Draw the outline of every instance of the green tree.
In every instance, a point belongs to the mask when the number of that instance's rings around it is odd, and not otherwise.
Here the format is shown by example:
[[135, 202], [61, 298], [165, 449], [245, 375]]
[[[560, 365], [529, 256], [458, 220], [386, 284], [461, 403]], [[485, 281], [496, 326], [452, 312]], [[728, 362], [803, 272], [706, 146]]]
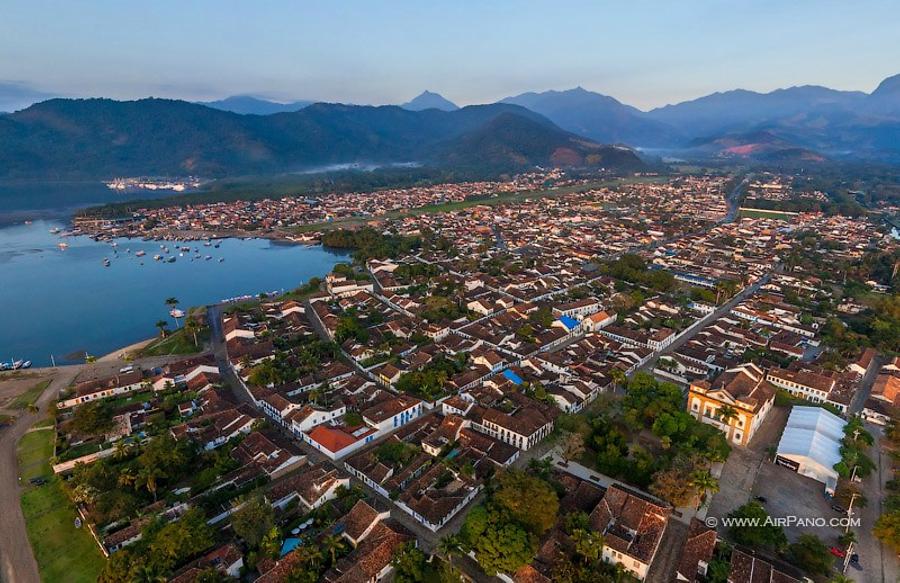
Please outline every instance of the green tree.
[[451, 534], [443, 537], [438, 542], [437, 549], [439, 553], [449, 560], [454, 556], [462, 552], [463, 544], [460, 536]]
[[[773, 524], [766, 524], [769, 517], [764, 508], [758, 502], [748, 502], [731, 513], [729, 517], [736, 520], [729, 528], [729, 533], [732, 539], [739, 544], [755, 548], [769, 548], [782, 549], [786, 543], [786, 538], [782, 528]], [[736, 524], [741, 520], [744, 524]]]
[[199, 346], [198, 335], [200, 331], [201, 327], [200, 323], [196, 318], [192, 317], [188, 317], [185, 321], [184, 327], [184, 331], [192, 337], [195, 346]]
[[811, 575], [829, 575], [834, 559], [828, 548], [816, 535], [805, 533], [799, 536], [796, 542], [789, 544], [787, 554], [793, 564], [797, 565]]
[[95, 401], [81, 405], [75, 409], [72, 421], [72, 427], [76, 432], [88, 435], [99, 435], [104, 434], [109, 431], [114, 427], [113, 412], [108, 403], [103, 401]]
[[900, 553], [900, 511], [893, 511], [882, 515], [876, 522], [873, 532], [878, 539], [896, 553]]
[[577, 529], [572, 534], [572, 538], [575, 546], [575, 550], [585, 563], [592, 564], [598, 561], [601, 557], [604, 543], [602, 534], [592, 530]]
[[546, 481], [518, 470], [507, 470], [496, 477], [498, 486], [492, 498], [494, 503], [509, 512], [512, 519], [520, 523], [535, 535], [540, 536], [555, 523], [559, 507], [558, 497], [555, 491]]
[[[170, 308], [170, 311], [175, 309], [180, 302], [176, 297], [170, 297], [165, 300], [165, 304]], [[172, 316], [175, 321], [176, 328], [178, 328], [178, 318], [174, 315]]]
[[494, 575], [499, 572], [508, 573], [513, 573], [520, 567], [530, 562], [536, 549], [536, 545], [532, 537], [526, 530], [514, 523], [499, 524], [495, 522], [489, 525], [475, 541], [473, 546], [478, 563], [488, 575]]
[[718, 416], [723, 422], [727, 424], [733, 419], [737, 418], [738, 414], [737, 410], [733, 407], [729, 405], [725, 405], [718, 410]]
[[428, 567], [426, 555], [412, 543], [404, 543], [396, 553], [392, 559], [391, 563], [394, 568], [394, 580], [398, 583], [418, 583], [426, 581], [426, 572]]
[[231, 516], [231, 522], [234, 532], [244, 540], [251, 549], [257, 549], [274, 526], [274, 511], [261, 494], [257, 494], [237, 504]]
[[336, 555], [343, 550], [345, 545], [341, 537], [336, 535], [326, 535], [321, 541], [321, 545], [324, 551], [328, 553], [332, 567], [336, 562]]

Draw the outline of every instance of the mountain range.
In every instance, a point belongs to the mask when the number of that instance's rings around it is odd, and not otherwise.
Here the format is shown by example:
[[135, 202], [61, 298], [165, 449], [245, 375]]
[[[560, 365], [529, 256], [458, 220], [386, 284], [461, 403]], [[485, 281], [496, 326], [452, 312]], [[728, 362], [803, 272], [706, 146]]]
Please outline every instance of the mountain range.
[[725, 158], [732, 157], [770, 160], [774, 157], [784, 162], [794, 158], [799, 162], [830, 159], [853, 159], [900, 163], [900, 74], [884, 80], [872, 94], [854, 91], [840, 91], [818, 86], [800, 86], [763, 93], [744, 90], [726, 91], [644, 112], [606, 96], [577, 88], [571, 90], [528, 93], [506, 98], [503, 102], [521, 105], [545, 116], [565, 130], [605, 143], [622, 143], [639, 148], [651, 148], [682, 157]]
[[[599, 144], [626, 146], [658, 156], [702, 161], [735, 159], [768, 164], [808, 164], [834, 160], [848, 160], [900, 164], [900, 79], [900, 74], [883, 80], [873, 92], [841, 91], [818, 86], [793, 87], [764, 93], [736, 89], [646, 111], [580, 87], [564, 91], [531, 92], [506, 98], [495, 104], [461, 107], [428, 90], [401, 106], [363, 106], [304, 102], [278, 103], [251, 96], [236, 96], [213, 102], [199, 103], [152, 98], [133, 101], [101, 99], [48, 99], [11, 114], [0, 114], [0, 178], [35, 179], [150, 174], [194, 174], [211, 177], [251, 173], [296, 171], [348, 162], [466, 165], [504, 169], [538, 165], [597, 165], [636, 169], [641, 164], [632, 150]], [[11, 84], [13, 94], [22, 98], [24, 86]]]
[[364, 162], [376, 164], [412, 163], [464, 166], [495, 170], [515, 169], [535, 165], [592, 165], [637, 169], [643, 163], [631, 150], [605, 146], [562, 130], [541, 115], [512, 104], [473, 105], [449, 112], [432, 108], [415, 112], [396, 106], [363, 106], [317, 103], [296, 111], [263, 115], [244, 115], [183, 101], [150, 98], [134, 101], [117, 101], [106, 99], [52, 99], [0, 118], [0, 179], [35, 179], [102, 178], [123, 175], [196, 175], [211, 177], [302, 171], [347, 162]]

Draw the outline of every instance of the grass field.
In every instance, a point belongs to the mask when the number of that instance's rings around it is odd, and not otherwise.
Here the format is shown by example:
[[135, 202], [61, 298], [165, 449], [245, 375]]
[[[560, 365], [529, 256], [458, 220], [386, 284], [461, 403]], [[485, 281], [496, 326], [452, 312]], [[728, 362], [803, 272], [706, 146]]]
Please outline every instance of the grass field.
[[[53, 476], [48, 459], [53, 455], [54, 432], [52, 419], [34, 426], [45, 428], [27, 433], [19, 443], [17, 454], [23, 484], [26, 489], [21, 497], [22, 508], [26, 523], [29, 539], [38, 564], [42, 581], [95, 582], [106, 561], [86, 526], [79, 529], [74, 526], [74, 520], [77, 516], [76, 510], [64, 492], [60, 478]], [[40, 475], [50, 480], [43, 486], [33, 486], [28, 483], [30, 479]]]
[[764, 209], [755, 209], [741, 208], [739, 211], [739, 216], [743, 218], [767, 218], [779, 220], [790, 221], [796, 217], [796, 213], [788, 213], [777, 211], [771, 211]]
[[40, 382], [23, 393], [17, 396], [9, 403], [8, 407], [12, 409], [24, 409], [34, 404], [42, 393], [50, 383], [49, 379]]
[[144, 357], [151, 356], [185, 355], [199, 353], [203, 348], [204, 342], [208, 340], [210, 335], [208, 329], [204, 329], [198, 336], [199, 346], [194, 344], [192, 336], [184, 332], [184, 329], [178, 329], [168, 335], [153, 342], [140, 351], [140, 356]]

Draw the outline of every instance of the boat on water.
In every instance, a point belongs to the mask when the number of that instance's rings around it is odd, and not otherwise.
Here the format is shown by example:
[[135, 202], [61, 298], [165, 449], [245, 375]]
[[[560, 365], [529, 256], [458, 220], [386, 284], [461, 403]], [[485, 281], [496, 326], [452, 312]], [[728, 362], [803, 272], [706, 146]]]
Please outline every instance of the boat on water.
[[49, 230], [49, 233], [54, 235], [59, 234], [62, 230], [62, 229], [58, 227], [54, 227]]
[[155, 255], [154, 256], [154, 260], [158, 261], [162, 260], [162, 255], [158, 254], [157, 254]]
[[32, 367], [32, 362], [29, 360], [12, 360], [9, 362], [0, 362], [0, 371], [26, 369]]
[[146, 255], [145, 251], [141, 250], [138, 250], [135, 254], [136, 257], [142, 257]]
[[68, 243], [64, 242], [59, 242], [57, 245], [57, 246], [60, 250], [64, 250], [68, 248], [69, 247]]
[[111, 265], [111, 261], [107, 258], [104, 258], [103, 263], [104, 267], [108, 267]]
[[175, 256], [171, 256], [166, 259], [166, 262], [170, 263], [174, 263], [176, 261], [176, 257]]

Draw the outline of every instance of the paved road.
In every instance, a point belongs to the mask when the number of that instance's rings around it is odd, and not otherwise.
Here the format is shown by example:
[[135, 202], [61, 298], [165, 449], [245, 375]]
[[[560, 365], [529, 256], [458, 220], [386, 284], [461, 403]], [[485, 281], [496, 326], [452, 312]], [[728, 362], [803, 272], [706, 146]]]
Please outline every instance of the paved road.
[[740, 182], [736, 184], [735, 188], [726, 196], [726, 202], [728, 206], [728, 212], [726, 216], [721, 222], [726, 223], [732, 222], [736, 219], [738, 214], [743, 191], [750, 180], [752, 175], [746, 175]]
[[848, 407], [848, 414], [854, 414], [859, 413], [862, 409], [871, 392], [875, 380], [886, 359], [878, 355], [871, 361], [865, 374], [859, 383], [858, 389], [854, 394]]
[[869, 452], [870, 457], [877, 465], [877, 470], [863, 481], [862, 490], [869, 503], [860, 509], [858, 515], [861, 519], [861, 527], [855, 530], [859, 541], [856, 550], [860, 557], [861, 571], [849, 567], [846, 574], [855, 581], [862, 583], [894, 583], [900, 580], [900, 562], [895, 554], [885, 547], [872, 533], [872, 527], [882, 512], [884, 498], [887, 493], [886, 484], [892, 477], [892, 458], [888, 449], [882, 447], [883, 434], [882, 430], [869, 425], [868, 429], [876, 440]]
[[645, 371], [652, 370], [660, 356], [676, 351], [680, 348], [706, 326], [730, 312], [733, 308], [756, 292], [769, 281], [771, 274], [766, 274], [753, 284], [743, 289], [730, 300], [694, 324], [690, 332], [684, 334], [670, 345], [660, 351], [639, 369]]
[[23, 413], [11, 427], [0, 431], [0, 581], [20, 583], [40, 583], [38, 568], [29, 543], [24, 519], [20, 505], [20, 489], [16, 451], [17, 443], [33, 424], [46, 415], [47, 410], [60, 390], [68, 386], [80, 371], [82, 365], [60, 367], [48, 387], [37, 400], [39, 413]]
[[227, 348], [222, 330], [222, 309], [220, 305], [209, 305], [207, 315], [210, 326], [210, 347], [221, 375], [232, 394], [239, 403], [248, 403], [255, 406], [255, 400], [246, 389], [244, 384], [238, 377], [228, 357]]

